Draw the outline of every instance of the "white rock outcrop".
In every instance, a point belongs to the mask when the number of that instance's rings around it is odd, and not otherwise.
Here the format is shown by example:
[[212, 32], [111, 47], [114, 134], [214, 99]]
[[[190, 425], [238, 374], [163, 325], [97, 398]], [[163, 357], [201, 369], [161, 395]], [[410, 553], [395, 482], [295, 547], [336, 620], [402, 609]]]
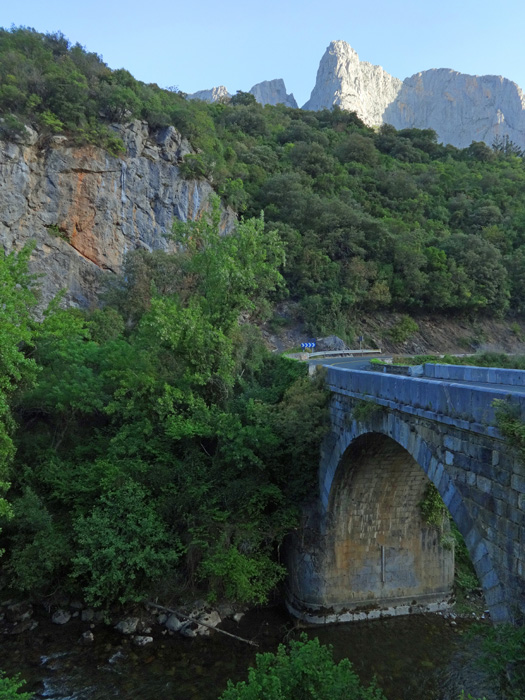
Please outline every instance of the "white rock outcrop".
[[435, 129], [441, 142], [463, 148], [469, 146], [472, 141], [483, 141], [491, 146], [497, 137], [507, 137], [521, 147], [525, 148], [525, 96], [517, 84], [500, 76], [473, 76], [446, 69], [433, 69], [418, 73], [406, 79], [396, 98], [383, 114], [383, 121], [400, 129], [410, 127]]
[[196, 92], [192, 94], [188, 94], [187, 97], [189, 99], [196, 99], [201, 100], [207, 102], [215, 102], [227, 100], [231, 98], [230, 94], [225, 86], [219, 86], [209, 89], [201, 90]]
[[257, 102], [263, 105], [269, 104], [272, 105], [283, 104], [292, 108], [299, 108], [293, 94], [294, 93], [287, 94], [285, 84], [283, 79], [273, 79], [275, 80], [264, 81], [253, 86], [249, 92], [254, 95]]
[[331, 42], [321, 60], [317, 74], [317, 79], [309, 101], [302, 108], [315, 111], [338, 106], [342, 109], [355, 112], [367, 125], [374, 126], [383, 124], [383, 115], [386, 109], [396, 98], [403, 85], [402, 81], [392, 76], [381, 67], [360, 61], [357, 52], [347, 43], [339, 40]]
[[406, 128], [435, 129], [440, 142], [464, 148], [474, 141], [483, 141], [491, 146], [496, 138], [507, 137], [521, 148], [525, 148], [525, 96], [517, 84], [500, 76], [471, 76], [448, 69], [433, 69], [418, 73], [402, 81], [392, 76], [381, 67], [360, 60], [356, 51], [343, 41], [332, 41], [321, 60], [314, 89], [303, 109], [318, 110], [338, 106], [345, 110], [354, 111], [369, 127], [388, 123], [399, 129]]

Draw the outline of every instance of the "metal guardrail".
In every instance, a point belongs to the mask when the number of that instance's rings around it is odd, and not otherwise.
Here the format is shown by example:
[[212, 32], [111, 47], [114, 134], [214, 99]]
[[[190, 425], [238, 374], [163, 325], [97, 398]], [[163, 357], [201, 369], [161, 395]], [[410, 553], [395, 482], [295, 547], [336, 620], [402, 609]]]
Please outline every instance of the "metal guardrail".
[[357, 349], [358, 350], [322, 351], [308, 353], [309, 358], [315, 357], [330, 356], [360, 355], [371, 354], [380, 354], [382, 353], [381, 349]]

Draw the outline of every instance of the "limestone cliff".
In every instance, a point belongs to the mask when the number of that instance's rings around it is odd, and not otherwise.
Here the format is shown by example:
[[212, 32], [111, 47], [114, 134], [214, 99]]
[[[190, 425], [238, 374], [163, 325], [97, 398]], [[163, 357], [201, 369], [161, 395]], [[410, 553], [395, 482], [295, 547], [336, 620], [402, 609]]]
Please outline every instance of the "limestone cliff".
[[525, 148], [525, 97], [517, 84], [499, 76], [472, 76], [445, 69], [434, 69], [419, 73], [405, 80], [396, 98], [383, 114], [383, 121], [399, 129], [410, 127], [434, 129], [442, 142], [462, 148], [469, 146], [472, 141], [483, 141], [491, 146], [496, 137], [507, 136], [520, 147]]
[[329, 109], [336, 105], [346, 110], [353, 111], [367, 124], [371, 126], [382, 124], [384, 111], [396, 98], [403, 85], [402, 81], [389, 75], [382, 67], [360, 61], [357, 52], [344, 41], [332, 41], [328, 47], [319, 65], [316, 82], [309, 101], [304, 105], [302, 109], [313, 110]]
[[525, 148], [525, 96], [514, 82], [498, 76], [472, 76], [445, 69], [435, 69], [418, 73], [402, 82], [388, 74], [383, 68], [360, 61], [357, 53], [344, 41], [335, 41], [330, 44], [321, 60], [314, 89], [304, 109], [317, 110], [337, 105], [344, 109], [355, 112], [369, 127], [388, 123], [398, 128], [432, 128], [438, 133], [438, 141], [460, 147], [466, 147], [473, 141], [483, 141], [491, 146], [497, 137], [508, 137], [521, 148]]
[[[207, 206], [212, 189], [208, 182], [186, 180], [180, 177], [178, 165], [184, 155], [191, 152], [190, 144], [171, 126], [151, 133], [143, 122], [116, 127], [128, 153], [122, 157], [114, 157], [94, 146], [74, 146], [62, 135], [42, 144], [36, 133], [22, 143], [0, 141], [0, 241], [5, 251], [17, 250], [30, 240], [37, 241], [32, 261], [32, 270], [46, 275], [42, 280], [43, 297], [47, 300], [63, 288], [67, 289], [66, 300], [69, 305], [87, 306], [95, 300], [102, 276], [120, 270], [126, 252], [135, 249], [170, 249], [164, 234], [169, 233], [174, 219], [186, 220], [198, 217]], [[224, 213], [224, 227], [231, 227], [235, 217], [231, 211]]]
[[216, 102], [225, 100], [229, 100], [231, 96], [227, 90], [225, 86], [220, 86], [209, 89], [201, 90], [191, 94], [187, 95], [188, 99], [196, 99], [201, 100], [207, 102]]
[[254, 95], [257, 102], [263, 105], [269, 104], [272, 105], [283, 104], [292, 108], [297, 108], [298, 106], [293, 93], [287, 94], [285, 84], [281, 78], [268, 81], [264, 81], [253, 86], [249, 92]]

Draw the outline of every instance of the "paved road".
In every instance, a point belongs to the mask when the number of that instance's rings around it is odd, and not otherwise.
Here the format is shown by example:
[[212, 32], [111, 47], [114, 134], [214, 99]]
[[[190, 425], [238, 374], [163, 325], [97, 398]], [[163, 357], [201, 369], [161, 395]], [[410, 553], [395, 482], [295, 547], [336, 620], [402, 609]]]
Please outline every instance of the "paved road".
[[[344, 369], [369, 370], [370, 368], [369, 356], [362, 357], [336, 357], [318, 358], [310, 360], [308, 364], [339, 367]], [[390, 355], [374, 355], [375, 358], [385, 359], [393, 356]]]
[[[349, 369], [370, 371], [369, 357], [330, 357], [328, 358], [318, 358], [310, 360], [309, 364], [328, 366]], [[474, 382], [466, 380], [446, 379], [437, 379], [434, 381], [446, 381], [447, 383], [460, 384], [464, 386], [470, 386], [474, 388], [490, 389], [506, 393], [521, 394], [525, 395], [525, 387], [521, 387], [510, 385], [499, 384], [479, 382]], [[390, 355], [378, 355], [374, 357], [382, 359], [393, 357]], [[426, 377], [427, 380], [434, 380], [434, 378]]]

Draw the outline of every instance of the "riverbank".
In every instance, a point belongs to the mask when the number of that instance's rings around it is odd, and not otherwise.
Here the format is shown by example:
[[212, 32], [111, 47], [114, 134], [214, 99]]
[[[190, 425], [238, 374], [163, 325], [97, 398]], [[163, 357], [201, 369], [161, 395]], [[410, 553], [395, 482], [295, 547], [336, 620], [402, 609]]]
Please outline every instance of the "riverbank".
[[[36, 698], [53, 698], [57, 700], [103, 700], [116, 696], [125, 700], [139, 697], [143, 700], [215, 700], [225, 687], [228, 679], [235, 681], [245, 679], [257, 652], [274, 651], [280, 643], [296, 637], [303, 632], [333, 646], [336, 660], [349, 657], [363, 681], [368, 682], [375, 674], [388, 700], [456, 700], [462, 689], [489, 700], [497, 700], [497, 695], [491, 695], [486, 680], [474, 664], [477, 653], [476, 644], [462, 634], [472, 626], [468, 616], [425, 615], [330, 626], [302, 628], [279, 607], [251, 609], [237, 621], [231, 618], [221, 624], [222, 628], [236, 635], [253, 640], [257, 648], [213, 632], [209, 637], [172, 635], [158, 621], [151, 629], [152, 643], [137, 647], [132, 635], [124, 634], [109, 624], [82, 621], [80, 615], [61, 625], [52, 623], [50, 613], [41, 608], [35, 609], [32, 620], [38, 623], [31, 632], [4, 636], [0, 649], [0, 665], [9, 675], [19, 672], [28, 682], [27, 690], [34, 692]], [[85, 632], [92, 632], [93, 640], [86, 643]]]

